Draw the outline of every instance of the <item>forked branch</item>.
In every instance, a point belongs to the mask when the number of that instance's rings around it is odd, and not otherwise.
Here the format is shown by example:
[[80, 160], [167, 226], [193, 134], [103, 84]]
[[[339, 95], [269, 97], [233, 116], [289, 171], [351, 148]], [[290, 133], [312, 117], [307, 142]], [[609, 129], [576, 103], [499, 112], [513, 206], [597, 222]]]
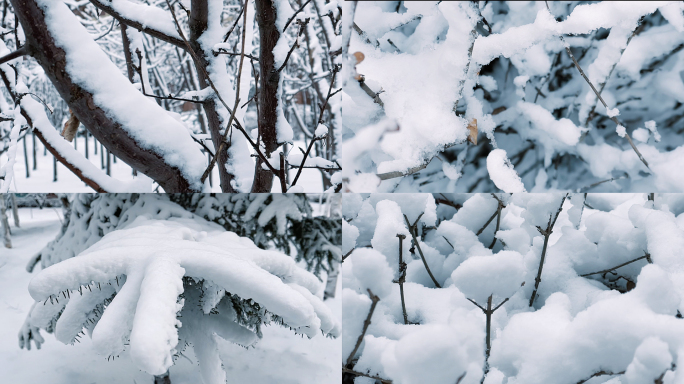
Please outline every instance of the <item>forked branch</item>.
[[536, 297], [538, 288], [541, 281], [541, 277], [546, 254], [548, 245], [549, 238], [553, 230], [556, 221], [562, 209], [564, 202], [568, 196], [567, 193], [562, 199], [559, 207], [555, 215], [550, 215], [549, 221], [546, 229], [542, 229], [541, 227], [537, 226], [538, 231], [544, 236], [544, 240], [542, 252], [537, 276], [535, 279], [535, 286], [530, 299], [529, 306], [531, 307]]
[[416, 221], [412, 226], [410, 223], [406, 215], [404, 215], [405, 220], [414, 243], [419, 252], [420, 256], [427, 271], [430, 277], [437, 288], [441, 288], [441, 285], [437, 281], [433, 275], [429, 267], [422, 251], [420, 247], [419, 241], [417, 239], [417, 224], [422, 214], [416, 219]]

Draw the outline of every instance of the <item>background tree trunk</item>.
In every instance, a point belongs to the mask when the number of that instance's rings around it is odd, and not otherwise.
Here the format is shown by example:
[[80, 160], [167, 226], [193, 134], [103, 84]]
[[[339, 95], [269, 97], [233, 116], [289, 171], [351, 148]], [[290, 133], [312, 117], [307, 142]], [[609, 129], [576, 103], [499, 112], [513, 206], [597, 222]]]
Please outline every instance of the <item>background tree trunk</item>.
[[1, 228], [3, 235], [3, 240], [5, 248], [12, 248], [10, 232], [8, 217], [7, 218], [6, 210], [5, 195], [0, 194], [0, 220]]
[[10, 194], [10, 198], [12, 207], [13, 219], [15, 225], [18, 229], [20, 226], [20, 224], [18, 210], [15, 194]]

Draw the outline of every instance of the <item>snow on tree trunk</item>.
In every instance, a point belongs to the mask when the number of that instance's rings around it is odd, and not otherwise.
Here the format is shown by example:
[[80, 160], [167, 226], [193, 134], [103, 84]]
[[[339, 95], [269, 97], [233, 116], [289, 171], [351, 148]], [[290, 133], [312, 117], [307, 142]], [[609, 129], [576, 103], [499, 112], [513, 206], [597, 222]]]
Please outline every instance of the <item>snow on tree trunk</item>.
[[[195, 62], [196, 68], [202, 68], [198, 72], [198, 77], [201, 88], [210, 87], [207, 75], [210, 67], [215, 59], [210, 47], [205, 47], [201, 42], [202, 36], [207, 32], [210, 22], [209, 17], [210, 0], [193, 0], [191, 4], [191, 10], [188, 21], [190, 32], [189, 42], [191, 47], [195, 52], [199, 62]], [[223, 140], [223, 134], [227, 128], [221, 126], [227, 124], [228, 116], [225, 116], [226, 112], [217, 97], [212, 97], [208, 102], [203, 104], [204, 110], [208, 119], [208, 125], [214, 146], [217, 150]], [[218, 158], [217, 163], [219, 174], [221, 189], [224, 192], [237, 192], [231, 183], [234, 179], [235, 175], [228, 173], [225, 166], [229, 160], [229, 147], [217, 154]], [[212, 14], [213, 18], [220, 17], [220, 12]], [[232, 89], [226, 89], [224, 88], [219, 90], [232, 93]], [[218, 113], [223, 109], [223, 114]], [[223, 62], [223, 57], [219, 59]], [[225, 67], [223, 71], [225, 74]]]
[[206, 160], [190, 137], [188, 131], [154, 102], [146, 98], [132, 86], [101, 50], [66, 5], [61, 2], [34, 0], [11, 0], [12, 4], [26, 36], [29, 49], [59, 93], [86, 128], [115, 155], [137, 170], [149, 176], [161, 185], [166, 192], [198, 191], [203, 188], [199, 180], [206, 165]]
[[12, 248], [10, 230], [6, 207], [5, 196], [4, 194], [0, 194], [0, 220], [1, 228], [3, 235], [3, 243], [6, 248]]

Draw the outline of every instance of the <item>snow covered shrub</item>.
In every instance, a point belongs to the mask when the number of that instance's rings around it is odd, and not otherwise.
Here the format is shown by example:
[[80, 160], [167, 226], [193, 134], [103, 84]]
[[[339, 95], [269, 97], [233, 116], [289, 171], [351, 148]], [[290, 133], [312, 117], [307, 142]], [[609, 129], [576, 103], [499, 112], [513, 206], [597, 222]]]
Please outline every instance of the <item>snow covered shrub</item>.
[[683, 195], [651, 194], [518, 194], [348, 194], [344, 196], [343, 251], [343, 361], [344, 383], [391, 382], [395, 384], [538, 383], [580, 383], [589, 382], [674, 384], [684, 381], [684, 331], [684, 234]]
[[38, 348], [43, 341], [38, 329], [45, 329], [66, 344], [75, 343], [83, 332], [92, 337], [95, 348], [105, 356], [115, 357], [128, 352], [140, 369], [154, 375], [163, 375], [188, 345], [192, 345], [205, 383], [225, 383], [226, 375], [222, 369], [213, 334], [246, 347], [253, 345], [261, 338], [261, 325], [273, 323], [288, 327], [297, 333], [312, 337], [320, 332], [336, 338], [341, 332], [328, 308], [317, 295], [323, 286], [320, 278], [297, 265], [297, 260], [272, 248], [307, 245], [301, 252], [310, 252], [311, 263], [328, 266], [337, 262], [341, 237], [339, 220], [335, 230], [334, 219], [326, 220], [328, 232], [289, 231], [293, 224], [308, 218], [312, 211], [305, 195], [219, 194], [172, 195], [134, 194], [100, 194], [96, 195], [75, 195], [70, 201], [70, 214], [62, 232], [30, 262], [30, 270], [40, 261], [43, 268], [32, 280], [28, 290], [36, 301], [19, 335], [20, 346], [29, 348], [32, 339]]
[[388, 1], [348, 4], [343, 19], [345, 64], [343, 95], [343, 178], [345, 189], [354, 192], [538, 192], [560, 190], [576, 191], [684, 191], [684, 183], [676, 170], [684, 165], [682, 133], [684, 110], [684, 2], [615, 2], [555, 1], [508, 2], [496, 1], [464, 2]]

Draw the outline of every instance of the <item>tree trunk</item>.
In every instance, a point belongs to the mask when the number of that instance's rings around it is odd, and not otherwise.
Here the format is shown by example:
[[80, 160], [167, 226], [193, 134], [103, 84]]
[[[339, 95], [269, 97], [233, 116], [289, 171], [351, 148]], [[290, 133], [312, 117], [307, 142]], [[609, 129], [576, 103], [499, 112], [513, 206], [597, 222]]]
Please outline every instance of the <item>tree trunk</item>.
[[[189, 42], [191, 47], [196, 54], [198, 61], [195, 62], [199, 82], [201, 88], [209, 87], [210, 85], [206, 75], [210, 63], [207, 57], [213, 57], [213, 52], [206, 52], [199, 41], [203, 33], [207, 30], [208, 26], [209, 7], [208, 0], [192, 0], [190, 15], [188, 20], [190, 32]], [[217, 97], [214, 97], [203, 104], [204, 110], [207, 117], [209, 130], [211, 135], [214, 148], [218, 149], [223, 139], [221, 132], [221, 120], [217, 110], [223, 107], [216, 104], [220, 102]], [[231, 182], [235, 177], [227, 171], [226, 167], [229, 157], [228, 151], [230, 146], [226, 146], [222, 152], [216, 154], [218, 158], [216, 165], [219, 171], [220, 185], [222, 192], [231, 193], [239, 192], [232, 187]]]
[[[98, 141], [102, 143], [115, 155], [137, 170], [147, 175], [157, 182], [167, 192], [192, 192], [191, 182], [182, 175], [179, 169], [166, 163], [163, 155], [151, 149], [144, 148], [126, 131], [121, 123], [112, 118], [98, 105], [91, 92], [80, 83], [75, 82], [67, 65], [70, 60], [68, 52], [57, 46], [53, 36], [45, 21], [44, 12], [35, 0], [11, 0], [16, 17], [21, 24], [26, 37], [26, 44], [31, 54], [41, 66], [54, 86], [76, 116]], [[63, 20], [63, 23], [78, 22], [74, 15], [74, 20]]]
[[3, 234], [4, 246], [7, 248], [12, 248], [10, 232], [9, 223], [6, 211], [5, 195], [0, 194], [0, 219], [1, 229]]
[[21, 227], [20, 226], [17, 203], [16, 202], [16, 198], [15, 194], [10, 194], [10, 198], [12, 206], [12, 210], [14, 223], [17, 228]]
[[[277, 91], [280, 75], [276, 71], [273, 52], [281, 33], [276, 26], [276, 10], [271, 0], [255, 0], [256, 10], [256, 19], [259, 26], [260, 46], [259, 66], [260, 70], [260, 87], [258, 97], [258, 106], [259, 110], [258, 121], [259, 137], [265, 148], [265, 153], [267, 157], [278, 148], [276, 126], [277, 115], [276, 110], [278, 102], [277, 97]], [[252, 187], [252, 192], [259, 193], [265, 193], [270, 192], [273, 181], [273, 175], [271, 171], [262, 167], [262, 161], [259, 157], [256, 162], [254, 181]]]

